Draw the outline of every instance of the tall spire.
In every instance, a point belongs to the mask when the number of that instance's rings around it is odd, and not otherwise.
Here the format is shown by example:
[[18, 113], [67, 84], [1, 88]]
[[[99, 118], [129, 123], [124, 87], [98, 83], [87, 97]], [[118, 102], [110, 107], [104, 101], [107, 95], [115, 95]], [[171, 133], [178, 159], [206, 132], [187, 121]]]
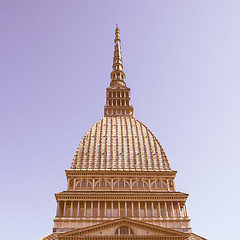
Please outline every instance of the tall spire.
[[119, 28], [117, 24], [115, 31], [115, 37], [114, 42], [115, 42], [113, 62], [111, 76], [111, 80], [110, 87], [107, 88], [106, 97], [106, 104], [104, 108], [104, 116], [132, 116], [133, 114], [133, 108], [130, 104], [130, 88], [127, 87], [125, 82], [125, 78], [126, 76], [123, 70], [123, 65], [121, 53], [121, 49], [120, 42], [121, 44]]
[[114, 53], [112, 69], [111, 76], [112, 81], [110, 85], [111, 86], [119, 85], [122, 86], [126, 86], [126, 84], [124, 80], [126, 76], [123, 70], [123, 65], [121, 53], [121, 47], [120, 42], [121, 44], [120, 36], [120, 32], [117, 23], [115, 31], [115, 38], [114, 43], [115, 41]]

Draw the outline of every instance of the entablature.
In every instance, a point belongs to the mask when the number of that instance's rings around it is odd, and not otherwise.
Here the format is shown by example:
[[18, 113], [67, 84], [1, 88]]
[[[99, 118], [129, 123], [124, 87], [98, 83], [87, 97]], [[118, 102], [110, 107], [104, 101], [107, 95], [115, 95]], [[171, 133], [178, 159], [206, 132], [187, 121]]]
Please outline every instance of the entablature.
[[129, 177], [133, 177], [137, 176], [142, 177], [156, 177], [167, 176], [169, 177], [176, 176], [177, 171], [172, 170], [160, 171], [141, 171], [143, 170], [135, 171], [128, 171], [123, 169], [123, 171], [117, 170], [119, 171], [115, 171], [99, 170], [100, 171], [94, 170], [86, 170], [72, 169], [69, 169], [65, 170], [67, 177], [74, 177], [81, 176], [90, 177], [103, 176], [101, 177], [105, 176], [109, 177], [116, 176], [123, 177], [121, 176]]
[[93, 192], [89, 193], [90, 192], [81, 192], [77, 193], [72, 191], [67, 191], [55, 194], [56, 200], [59, 201], [69, 200], [76, 201], [82, 200], [97, 201], [107, 201], [105, 200], [113, 201], [144, 201], [171, 201], [186, 202], [188, 195], [188, 194], [178, 192], [170, 193], [161, 193], [161, 195], [152, 193], [149, 194], [143, 193], [132, 194], [119, 192], [115, 192], [112, 195], [108, 193], [107, 194], [103, 192], [96, 192], [98, 193]]

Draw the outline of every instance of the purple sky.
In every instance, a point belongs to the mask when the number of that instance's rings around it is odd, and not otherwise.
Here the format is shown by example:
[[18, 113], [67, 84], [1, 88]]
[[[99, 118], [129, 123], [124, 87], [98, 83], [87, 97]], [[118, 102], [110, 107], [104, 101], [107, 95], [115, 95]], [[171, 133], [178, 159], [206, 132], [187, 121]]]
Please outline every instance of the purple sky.
[[37, 240], [51, 232], [56, 209], [55, 193], [66, 189], [65, 169], [69, 168], [79, 142], [90, 127], [103, 116], [103, 109], [105, 102], [105, 88], [109, 85], [113, 53], [115, 23], [119, 24], [126, 81], [131, 90], [131, 102], [134, 107], [134, 116], [149, 127], [159, 140], [166, 152], [172, 168], [178, 171], [176, 182], [177, 189], [190, 194], [188, 201], [188, 211], [194, 232], [207, 238], [220, 240], [233, 239], [238, 235], [240, 212], [239, 198], [240, 166], [240, 79], [240, 0], [202, 0], [148, 1], [132, 0], [121, 1], [45, 0], [0, 0], [0, 106], [1, 116], [0, 120], [1, 200], [1, 239]]

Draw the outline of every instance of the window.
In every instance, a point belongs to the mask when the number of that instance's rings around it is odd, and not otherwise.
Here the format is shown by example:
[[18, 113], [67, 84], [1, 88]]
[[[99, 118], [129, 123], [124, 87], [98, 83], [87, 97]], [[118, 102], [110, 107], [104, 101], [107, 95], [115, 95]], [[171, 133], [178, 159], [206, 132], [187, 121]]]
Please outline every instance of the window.
[[128, 227], [123, 227], [125, 226], [121, 227], [120, 227], [116, 230], [115, 235], [116, 236], [129, 236], [133, 235], [133, 231]]
[[142, 181], [137, 181], [139, 182], [135, 182], [133, 186], [133, 188], [148, 188], [147, 184], [146, 183]]
[[167, 185], [163, 182], [154, 182], [152, 185], [153, 190], [155, 187], [155, 189], [158, 188], [158, 189], [161, 188], [167, 188]]
[[115, 183], [114, 187], [119, 188], [129, 188], [129, 186], [127, 182], [123, 181], [119, 181]]
[[99, 181], [98, 183], [97, 181], [96, 188], [110, 188], [110, 184], [106, 181]]
[[80, 188], [84, 187], [87, 188], [91, 188], [91, 183], [88, 181], [80, 181], [77, 183], [77, 187], [82, 187]]

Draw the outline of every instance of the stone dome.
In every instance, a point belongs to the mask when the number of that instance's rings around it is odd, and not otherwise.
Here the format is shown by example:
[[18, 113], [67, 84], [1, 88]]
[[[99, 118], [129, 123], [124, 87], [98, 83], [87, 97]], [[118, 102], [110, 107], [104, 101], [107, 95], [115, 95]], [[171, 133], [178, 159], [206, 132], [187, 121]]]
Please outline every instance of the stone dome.
[[128, 116], [121, 116], [117, 117], [104, 117], [93, 125], [86, 134], [81, 141], [74, 156], [71, 169], [82, 170], [126, 171], [171, 171], [170, 165], [163, 149], [157, 139], [147, 127], [135, 118]]

